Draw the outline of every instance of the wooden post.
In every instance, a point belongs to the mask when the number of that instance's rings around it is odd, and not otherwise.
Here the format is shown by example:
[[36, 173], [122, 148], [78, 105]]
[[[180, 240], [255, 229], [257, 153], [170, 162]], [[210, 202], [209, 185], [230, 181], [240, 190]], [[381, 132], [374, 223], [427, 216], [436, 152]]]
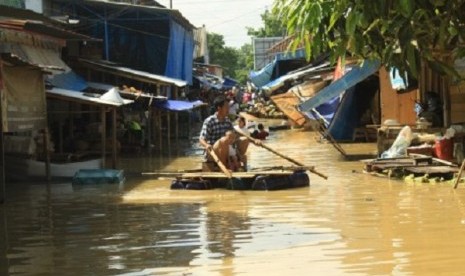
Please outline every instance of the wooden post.
[[112, 117], [113, 121], [112, 122], [112, 169], [116, 169], [117, 155], [117, 118], [116, 107], [112, 108]]
[[[174, 113], [175, 117], [175, 132], [176, 146], [178, 146], [179, 141], [179, 116], [178, 112], [176, 112]], [[174, 99], [178, 99], [178, 87], [175, 86], [174, 89]]]
[[166, 122], [167, 124], [167, 146], [168, 150], [171, 150], [171, 112], [169, 111], [166, 112], [167, 116]]
[[102, 168], [105, 168], [106, 160], [105, 162], [106, 150], [106, 118], [105, 107], [102, 107], [101, 110], [101, 141], [102, 153], [101, 151], [102, 159]]
[[[5, 173], [5, 169], [4, 150], [4, 144], [3, 129], [2, 125], [4, 124], [0, 121], [0, 148], [1, 152], [0, 161], [1, 168], [0, 175], [1, 173], [0, 180], [0, 204], [4, 204], [2, 203], [5, 202], [6, 198], [6, 192]], [[0, 113], [0, 117], [1, 119], [1, 115]]]
[[461, 178], [463, 171], [465, 167], [465, 160], [463, 160], [457, 176], [454, 186], [454, 190], [455, 189], [457, 188]]
[[63, 118], [61, 115], [59, 118], [59, 125], [58, 129], [59, 133], [59, 142], [58, 140], [59, 145], [59, 149], [58, 149], [60, 153], [63, 153], [63, 139], [64, 141], [63, 128], [64, 124], [63, 122]]
[[[146, 145], [149, 152], [151, 149], [151, 145], [153, 144], [152, 140], [153, 126], [152, 128], [153, 124], [152, 118], [153, 120], [152, 111], [152, 106], [151, 103], [148, 107], [146, 117], [146, 127], [145, 125], [146, 131], [147, 145]], [[145, 114], [144, 115], [145, 117]]]
[[161, 119], [162, 115], [162, 111], [159, 111], [157, 112], [158, 114], [157, 118], [158, 122], [158, 130], [159, 150], [161, 153], [162, 147], [162, 117]]
[[45, 170], [46, 180], [49, 182], [51, 179], [50, 157], [49, 140], [49, 134], [48, 127], [46, 127], [43, 131], [43, 143], [44, 147], [45, 165]]

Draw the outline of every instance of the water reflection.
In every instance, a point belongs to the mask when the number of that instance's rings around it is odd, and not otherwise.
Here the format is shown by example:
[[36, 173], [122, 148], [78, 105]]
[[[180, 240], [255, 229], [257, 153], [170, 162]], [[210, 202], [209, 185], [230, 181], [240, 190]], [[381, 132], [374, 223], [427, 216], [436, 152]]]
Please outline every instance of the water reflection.
[[[170, 181], [130, 176], [124, 185], [94, 185], [78, 186], [67, 183], [44, 184], [10, 183], [7, 187], [7, 203], [0, 206], [0, 275], [263, 275], [310, 275], [403, 275], [407, 274], [426, 275], [438, 274], [459, 275], [465, 268], [461, 254], [465, 245], [465, 187], [454, 190], [449, 183], [429, 184], [412, 184], [361, 174], [361, 163], [354, 161], [342, 161], [338, 153], [329, 145], [315, 143], [312, 133], [295, 131], [273, 132], [268, 144], [330, 176], [327, 181], [311, 174], [311, 187], [284, 191], [231, 191], [225, 190], [191, 191], [169, 190]], [[201, 157], [196, 155], [173, 158], [128, 158], [122, 161], [127, 171], [174, 170], [196, 168]], [[288, 165], [287, 161], [281, 159], [262, 149], [252, 147], [248, 158], [254, 167]], [[376, 148], [373, 144], [342, 145], [349, 153], [370, 152]]]

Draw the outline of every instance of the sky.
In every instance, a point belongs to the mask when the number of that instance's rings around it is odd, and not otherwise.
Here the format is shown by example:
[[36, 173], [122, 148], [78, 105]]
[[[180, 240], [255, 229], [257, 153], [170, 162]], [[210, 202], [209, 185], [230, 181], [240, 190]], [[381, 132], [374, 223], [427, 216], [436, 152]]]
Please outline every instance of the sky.
[[[246, 26], [256, 29], [264, 26], [260, 15], [264, 13], [266, 9], [271, 10], [274, 0], [171, 0], [173, 9], [179, 10], [185, 18], [189, 20], [194, 26], [198, 27], [205, 25], [208, 32], [211, 32], [223, 35], [226, 46], [239, 48], [246, 43], [251, 43], [251, 38], [247, 34]], [[170, 4], [170, 0], [157, 0], [157, 2], [169, 8]]]

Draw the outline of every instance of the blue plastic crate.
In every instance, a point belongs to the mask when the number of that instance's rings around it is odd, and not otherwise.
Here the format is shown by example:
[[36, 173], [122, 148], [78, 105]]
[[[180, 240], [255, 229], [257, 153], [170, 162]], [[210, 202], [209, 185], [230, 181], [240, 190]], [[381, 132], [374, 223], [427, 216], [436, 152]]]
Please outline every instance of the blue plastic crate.
[[72, 180], [72, 184], [119, 184], [123, 183], [125, 179], [123, 170], [105, 169], [82, 169], [77, 171], [74, 176]]

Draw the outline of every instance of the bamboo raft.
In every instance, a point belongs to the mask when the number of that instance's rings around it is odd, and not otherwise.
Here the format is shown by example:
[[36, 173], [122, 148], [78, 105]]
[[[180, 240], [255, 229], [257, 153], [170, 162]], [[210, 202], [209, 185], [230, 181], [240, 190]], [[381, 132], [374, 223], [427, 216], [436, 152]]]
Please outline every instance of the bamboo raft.
[[295, 167], [273, 167], [256, 169], [245, 172], [231, 172], [230, 176], [220, 172], [206, 172], [199, 170], [175, 172], [162, 172], [142, 173], [146, 176], [159, 177], [175, 177], [171, 184], [171, 189], [204, 190], [219, 188], [223, 188], [233, 190], [278, 190], [310, 186], [310, 180], [306, 171], [314, 167], [307, 167], [297, 166]]
[[[317, 175], [327, 180], [328, 177], [322, 173], [315, 170], [313, 166], [306, 166], [298, 161], [275, 150], [248, 135], [239, 129], [234, 130], [256, 145], [263, 148], [284, 159], [296, 165], [292, 167], [272, 167], [244, 172], [230, 172], [218, 157], [210, 145], [206, 150], [221, 171], [222, 172], [202, 171], [203, 170], [178, 172], [174, 176], [176, 179], [172, 181], [171, 189], [184, 189], [203, 190], [217, 188], [223, 188], [235, 190], [277, 190], [310, 186], [310, 180], [307, 171]], [[143, 175], [149, 175], [168, 176], [168, 172], [155, 172], [151, 173], [143, 173]]]

